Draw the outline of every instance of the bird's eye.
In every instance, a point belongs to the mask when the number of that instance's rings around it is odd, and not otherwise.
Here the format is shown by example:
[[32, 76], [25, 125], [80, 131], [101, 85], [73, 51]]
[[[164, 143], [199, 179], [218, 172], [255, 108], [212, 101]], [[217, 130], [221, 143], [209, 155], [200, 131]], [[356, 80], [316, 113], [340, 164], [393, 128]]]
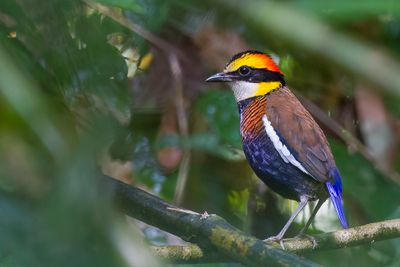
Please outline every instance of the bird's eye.
[[238, 70], [239, 74], [243, 77], [249, 75], [251, 71], [251, 69], [247, 66], [241, 66]]

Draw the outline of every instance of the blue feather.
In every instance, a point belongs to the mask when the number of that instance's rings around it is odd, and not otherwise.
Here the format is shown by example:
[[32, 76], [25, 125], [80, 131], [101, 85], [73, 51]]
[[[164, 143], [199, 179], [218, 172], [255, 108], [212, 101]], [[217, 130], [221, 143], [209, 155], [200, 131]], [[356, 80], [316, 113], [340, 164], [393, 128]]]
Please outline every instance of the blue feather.
[[348, 228], [348, 224], [345, 216], [342, 198], [342, 184], [340, 175], [337, 169], [333, 168], [330, 173], [330, 175], [333, 179], [333, 181], [331, 182], [326, 182], [326, 186], [332, 202], [336, 211], [341, 224], [343, 228], [347, 229]]

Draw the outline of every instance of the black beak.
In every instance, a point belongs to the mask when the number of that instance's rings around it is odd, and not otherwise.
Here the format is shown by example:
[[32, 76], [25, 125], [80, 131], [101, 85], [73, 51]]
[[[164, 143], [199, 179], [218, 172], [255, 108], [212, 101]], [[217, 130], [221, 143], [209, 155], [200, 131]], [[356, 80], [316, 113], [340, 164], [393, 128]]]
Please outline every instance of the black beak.
[[231, 82], [235, 78], [234, 75], [222, 72], [213, 75], [206, 79], [206, 82]]

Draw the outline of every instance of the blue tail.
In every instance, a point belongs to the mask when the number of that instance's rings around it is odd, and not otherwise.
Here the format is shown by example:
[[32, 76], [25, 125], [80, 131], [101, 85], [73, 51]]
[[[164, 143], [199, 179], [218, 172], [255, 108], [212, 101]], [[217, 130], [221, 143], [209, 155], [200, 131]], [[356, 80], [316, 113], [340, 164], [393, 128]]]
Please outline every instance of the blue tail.
[[330, 197], [336, 211], [341, 224], [343, 228], [347, 229], [348, 228], [348, 224], [345, 217], [343, 204], [342, 197], [342, 186], [340, 174], [336, 168], [335, 168], [331, 170], [330, 175], [333, 179], [333, 182], [326, 182], [326, 186], [328, 190]]

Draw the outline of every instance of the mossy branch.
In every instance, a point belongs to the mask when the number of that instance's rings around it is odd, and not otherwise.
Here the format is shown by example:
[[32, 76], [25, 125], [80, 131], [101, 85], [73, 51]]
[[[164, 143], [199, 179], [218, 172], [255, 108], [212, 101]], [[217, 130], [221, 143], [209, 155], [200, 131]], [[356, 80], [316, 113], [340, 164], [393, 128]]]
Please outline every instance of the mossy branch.
[[159, 258], [167, 262], [178, 264], [186, 264], [209, 263], [228, 262], [232, 261], [227, 257], [217, 252], [219, 251], [205, 251], [197, 245], [192, 244], [185, 246], [155, 246], [151, 247], [151, 249], [155, 255]]
[[291, 251], [297, 253], [303, 253], [312, 251], [332, 249], [337, 249], [347, 247], [356, 246], [364, 244], [371, 244], [377, 241], [396, 238], [400, 238], [400, 219], [393, 220], [390, 220], [372, 223], [347, 229], [340, 230], [333, 232], [320, 234], [315, 236], [316, 245], [313, 249], [313, 244], [308, 238], [296, 239], [289, 239], [284, 243], [287, 251]]
[[139, 189], [123, 183], [112, 178], [105, 177], [114, 189], [114, 198], [119, 208], [128, 215], [180, 237], [184, 240], [199, 245], [181, 246], [153, 247], [154, 253], [169, 261], [181, 263], [218, 262], [225, 261], [237, 261], [249, 266], [259, 266], [267, 264], [274, 264], [280, 266], [294, 265], [301, 266], [314, 266], [315, 264], [291, 253], [299, 254], [314, 251], [347, 247], [373, 243], [377, 241], [400, 237], [400, 219], [378, 222], [352, 228], [314, 236], [316, 243], [314, 247], [309, 238], [293, 239], [287, 239], [284, 243], [286, 251], [281, 250], [278, 244], [269, 244], [248, 235], [230, 225], [223, 219], [215, 215], [201, 214], [188, 210], [180, 209], [154, 196]]
[[[340, 230], [333, 232], [320, 234], [315, 236], [316, 245], [314, 246], [310, 239], [305, 238], [297, 239], [289, 239], [285, 240], [284, 245], [286, 250], [292, 252], [300, 254], [314, 251], [318, 251], [332, 249], [337, 249], [345, 247], [350, 247], [360, 245], [371, 244], [378, 241], [400, 237], [400, 219], [396, 219], [368, 224], [344, 230]], [[191, 245], [187, 246], [172, 246], [152, 247], [153, 252], [161, 258], [173, 263], [193, 263], [230, 261], [226, 258], [222, 258], [219, 254], [214, 251], [203, 251], [198, 245]], [[279, 247], [276, 243], [274, 246]]]
[[205, 251], [197, 245], [192, 244], [185, 246], [155, 246], [151, 247], [151, 249], [155, 255], [159, 258], [167, 262], [178, 264], [210, 263], [227, 262], [231, 262], [232, 260], [216, 251]]
[[225, 220], [216, 215], [200, 214], [192, 211], [180, 209], [164, 201], [157, 197], [137, 188], [128, 185], [112, 178], [105, 176], [106, 181], [114, 190], [114, 200], [118, 207], [126, 214], [170, 233], [177, 235], [186, 241], [198, 244], [200, 247], [210, 249], [219, 253], [222, 259], [230, 258], [233, 261], [239, 262], [247, 266], [319, 266], [310, 261], [292, 253], [271, 246], [262, 241], [250, 236], [228, 224]]

